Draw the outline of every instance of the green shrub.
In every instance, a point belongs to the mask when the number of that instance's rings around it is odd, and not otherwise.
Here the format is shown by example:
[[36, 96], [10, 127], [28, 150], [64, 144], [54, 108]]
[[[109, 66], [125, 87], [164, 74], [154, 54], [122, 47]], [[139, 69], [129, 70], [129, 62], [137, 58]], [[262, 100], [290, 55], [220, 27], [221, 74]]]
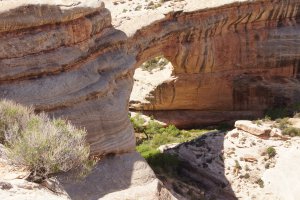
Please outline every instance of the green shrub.
[[136, 150], [146, 159], [150, 156], [154, 154], [160, 153], [160, 151], [155, 148], [152, 147], [152, 146], [145, 144], [140, 144], [142, 145], [137, 146]]
[[244, 176], [244, 178], [248, 179], [249, 177], [250, 179], [250, 174], [248, 173], [247, 172]]
[[156, 57], [143, 63], [141, 66], [141, 67], [143, 70], [151, 72], [154, 69], [158, 68], [163, 69], [163, 67], [167, 65], [169, 62], [168, 60], [161, 56], [157, 56], [159, 57]]
[[158, 150], [159, 146], [172, 143], [180, 143], [188, 141], [200, 136], [209, 130], [180, 130], [173, 125], [171, 125], [164, 127], [156, 121], [152, 118], [146, 123], [145, 122], [143, 133], [146, 133], [147, 138], [137, 145], [136, 149], [147, 161], [152, 168], [157, 172], [162, 170], [167, 173], [173, 175], [177, 172], [177, 168], [179, 161], [177, 157], [173, 155], [162, 153]]
[[45, 177], [49, 174], [61, 171], [68, 171], [75, 168], [83, 167], [88, 161], [89, 151], [89, 147], [85, 142], [86, 130], [77, 129], [68, 122], [61, 119], [56, 119], [52, 120], [44, 114], [35, 114], [31, 108], [27, 108], [10, 101], [4, 100], [0, 102], [0, 120], [1, 128], [0, 132], [1, 138], [1, 143], [3, 143], [7, 149], [7, 155], [11, 162], [18, 165], [26, 166], [35, 174]]
[[18, 137], [21, 133], [21, 132], [26, 126], [30, 118], [30, 116], [33, 112], [31, 108], [26, 108], [22, 106], [17, 105], [11, 102], [4, 100], [0, 102], [0, 141], [2, 144], [6, 142], [6, 139], [13, 140]]
[[178, 137], [181, 133], [181, 131], [173, 125], [170, 125], [168, 126], [162, 131], [165, 132], [169, 135], [173, 136], [174, 137]]
[[144, 126], [145, 121], [138, 112], [134, 117], [130, 117], [130, 120], [133, 125], [135, 131], [139, 133], [144, 132], [145, 127]]
[[264, 188], [264, 181], [262, 179], [258, 179], [257, 181], [256, 179], [256, 183], [261, 187], [259, 188]]
[[283, 118], [289, 116], [291, 114], [289, 110], [286, 108], [272, 108], [274, 109], [270, 109], [266, 111], [266, 115], [270, 117], [273, 120], [280, 118]]
[[162, 125], [159, 123], [153, 120], [150, 120], [147, 124], [145, 128], [145, 131], [144, 132], [148, 135], [153, 135], [159, 133], [160, 133], [164, 130]]
[[266, 115], [265, 115], [264, 119], [261, 120], [264, 122], [270, 122], [272, 120], [270, 116]]
[[262, 125], [262, 121], [260, 120], [256, 120], [251, 123], [258, 125], [256, 126], [261, 126]]
[[265, 114], [271, 118], [273, 120], [280, 118], [290, 117], [294, 115], [295, 113], [300, 112], [300, 103], [294, 103], [286, 107], [280, 107], [276, 108], [268, 109]]
[[280, 119], [282, 118], [276, 119], [275, 123], [276, 122], [279, 126], [277, 127], [282, 130], [283, 130], [289, 127], [291, 124], [289, 121], [289, 118], [285, 117], [287, 118], [284, 118]]
[[274, 157], [276, 155], [276, 151], [275, 148], [271, 147], [268, 147], [267, 149], [267, 153], [269, 157], [270, 158]]
[[175, 173], [174, 172], [178, 166], [180, 161], [176, 155], [174, 155], [166, 153], [153, 153], [155, 154], [150, 154], [146, 159], [150, 166], [152, 167], [156, 170], [163, 170], [171, 173]]
[[299, 128], [291, 127], [285, 127], [287, 128], [283, 129], [282, 133], [285, 135], [288, 135], [292, 137], [296, 136], [300, 136], [300, 129]]
[[152, 144], [156, 147], [158, 147], [165, 144], [171, 143], [175, 140], [171, 137], [170, 136], [167, 132], [165, 132], [161, 134], [155, 134], [152, 139]]

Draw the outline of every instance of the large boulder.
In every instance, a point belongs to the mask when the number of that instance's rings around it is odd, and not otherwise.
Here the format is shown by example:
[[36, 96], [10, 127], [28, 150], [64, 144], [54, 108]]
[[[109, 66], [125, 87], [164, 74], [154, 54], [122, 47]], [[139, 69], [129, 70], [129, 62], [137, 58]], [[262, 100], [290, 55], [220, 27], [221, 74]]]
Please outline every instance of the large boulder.
[[257, 124], [254, 122], [247, 120], [239, 120], [235, 122], [235, 127], [239, 129], [249, 133], [253, 135], [259, 136], [263, 135], [268, 136], [270, 134], [271, 130], [272, 129], [268, 126], [261, 124]]

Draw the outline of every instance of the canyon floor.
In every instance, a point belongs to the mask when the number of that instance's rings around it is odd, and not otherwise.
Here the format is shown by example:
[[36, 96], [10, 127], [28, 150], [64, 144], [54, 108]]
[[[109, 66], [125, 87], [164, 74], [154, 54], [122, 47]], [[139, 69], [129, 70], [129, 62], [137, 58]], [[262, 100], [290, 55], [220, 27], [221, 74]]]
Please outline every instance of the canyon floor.
[[[0, 198], [9, 200], [24, 199], [122, 199], [153, 199], [157, 198], [164, 199], [221, 199], [262, 200], [266, 199], [279, 200], [297, 200], [300, 189], [300, 137], [291, 137], [281, 134], [277, 128], [272, 128], [276, 122], [259, 120], [261, 122], [239, 121], [235, 123], [244, 125], [229, 131], [210, 131], [195, 139], [184, 143], [172, 145], [160, 149], [165, 154], [177, 155], [180, 162], [178, 166], [170, 166], [172, 173], [159, 171], [156, 175], [164, 185], [159, 182], [143, 158], [136, 153], [126, 154], [122, 156], [111, 156], [101, 160], [86, 178], [77, 180], [67, 174], [58, 175], [55, 179], [59, 185], [55, 188], [51, 188], [51, 184], [37, 184], [23, 180], [29, 173], [23, 168], [19, 168], [8, 165], [2, 158], [0, 165]], [[295, 118], [289, 119], [291, 126], [299, 128], [300, 118]], [[175, 196], [169, 194], [165, 187]], [[159, 187], [160, 194], [156, 194]], [[147, 179], [144, 178], [147, 173]], [[99, 189], [98, 185], [102, 185]]]

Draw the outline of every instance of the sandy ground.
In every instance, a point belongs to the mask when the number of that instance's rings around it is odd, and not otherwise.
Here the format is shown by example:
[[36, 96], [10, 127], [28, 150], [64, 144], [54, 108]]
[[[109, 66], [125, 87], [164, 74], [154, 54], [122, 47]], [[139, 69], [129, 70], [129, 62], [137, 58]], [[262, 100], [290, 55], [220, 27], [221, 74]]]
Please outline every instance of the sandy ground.
[[178, 11], [183, 11], [188, 12], [197, 10], [202, 9], [214, 7], [235, 2], [248, 1], [246, 0], [184, 0], [170, 0], [163, 3], [159, 0], [103, 0], [105, 7], [111, 11], [112, 16], [112, 20], [113, 26], [125, 32], [129, 36], [133, 35], [137, 30], [144, 26], [146, 26], [157, 20], [163, 19], [167, 13]]

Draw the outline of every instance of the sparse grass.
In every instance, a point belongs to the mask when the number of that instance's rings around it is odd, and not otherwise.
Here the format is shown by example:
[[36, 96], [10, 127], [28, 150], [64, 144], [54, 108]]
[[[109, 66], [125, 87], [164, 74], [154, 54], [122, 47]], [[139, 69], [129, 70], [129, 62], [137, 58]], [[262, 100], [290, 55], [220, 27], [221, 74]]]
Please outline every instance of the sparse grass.
[[[173, 143], [181, 143], [192, 140], [200, 136], [209, 130], [197, 130], [197, 129], [186, 131], [188, 130], [180, 130], [173, 125], [171, 125], [164, 127], [152, 118], [144, 125], [143, 132], [146, 136], [147, 134], [147, 138], [143, 140], [140, 144], [137, 145], [136, 149], [149, 163], [153, 168], [167, 169], [166, 168], [167, 165], [172, 165], [177, 162], [177, 158], [172, 155], [161, 153], [159, 152], [158, 147], [162, 145]], [[142, 118], [138, 115], [134, 116], [136, 117], [131, 117], [131, 120], [134, 124], [135, 130], [142, 130], [139, 128], [142, 121], [138, 118]]]
[[280, 118], [275, 120], [275, 121], [277, 124], [279, 129], [283, 130], [289, 127], [291, 124], [289, 121], [289, 118], [285, 117], [287, 118]]
[[272, 108], [274, 109], [270, 109], [266, 111], [266, 115], [270, 117], [273, 120], [280, 118], [283, 118], [289, 116], [290, 113], [288, 109], [286, 108]]
[[262, 120], [264, 122], [270, 122], [272, 120], [271, 117], [270, 118], [267, 114]]
[[76, 128], [68, 122], [61, 119], [54, 119], [52, 120], [43, 113], [41, 114], [35, 114], [31, 108], [27, 108], [18, 104], [9, 101], [3, 100], [0, 103], [0, 133], [1, 143], [7, 148], [7, 156], [13, 164], [27, 166], [32, 173], [46, 178], [49, 174], [64, 171], [68, 171], [72, 169], [83, 167], [88, 163], [89, 151], [89, 147], [85, 142], [86, 130]]
[[300, 136], [300, 129], [298, 128], [292, 127], [288, 127], [284, 129], [283, 128], [282, 134], [284, 135], [288, 135], [292, 137], [296, 136]]
[[270, 167], [270, 163], [266, 163], [265, 165], [265, 169], [269, 169]]
[[159, 57], [156, 57], [143, 63], [141, 66], [141, 67], [143, 70], [151, 72], [153, 70], [157, 68], [159, 68], [161, 71], [169, 62], [168, 60], [161, 56], [157, 56]]
[[140, 113], [137, 113], [135, 117], [130, 117], [130, 120], [133, 125], [133, 127], [135, 131], [136, 132], [140, 133], [144, 131], [145, 127], [144, 126], [145, 120], [141, 117]]
[[262, 125], [262, 121], [260, 120], [256, 120], [251, 123], [258, 125], [256, 126], [261, 126]]
[[249, 172], [248, 174], [247, 172], [244, 176], [244, 178], [248, 179], [249, 178], [250, 178]]
[[261, 187], [259, 188], [264, 188], [264, 181], [262, 179], [258, 179], [257, 181], [256, 179], [256, 183]]

